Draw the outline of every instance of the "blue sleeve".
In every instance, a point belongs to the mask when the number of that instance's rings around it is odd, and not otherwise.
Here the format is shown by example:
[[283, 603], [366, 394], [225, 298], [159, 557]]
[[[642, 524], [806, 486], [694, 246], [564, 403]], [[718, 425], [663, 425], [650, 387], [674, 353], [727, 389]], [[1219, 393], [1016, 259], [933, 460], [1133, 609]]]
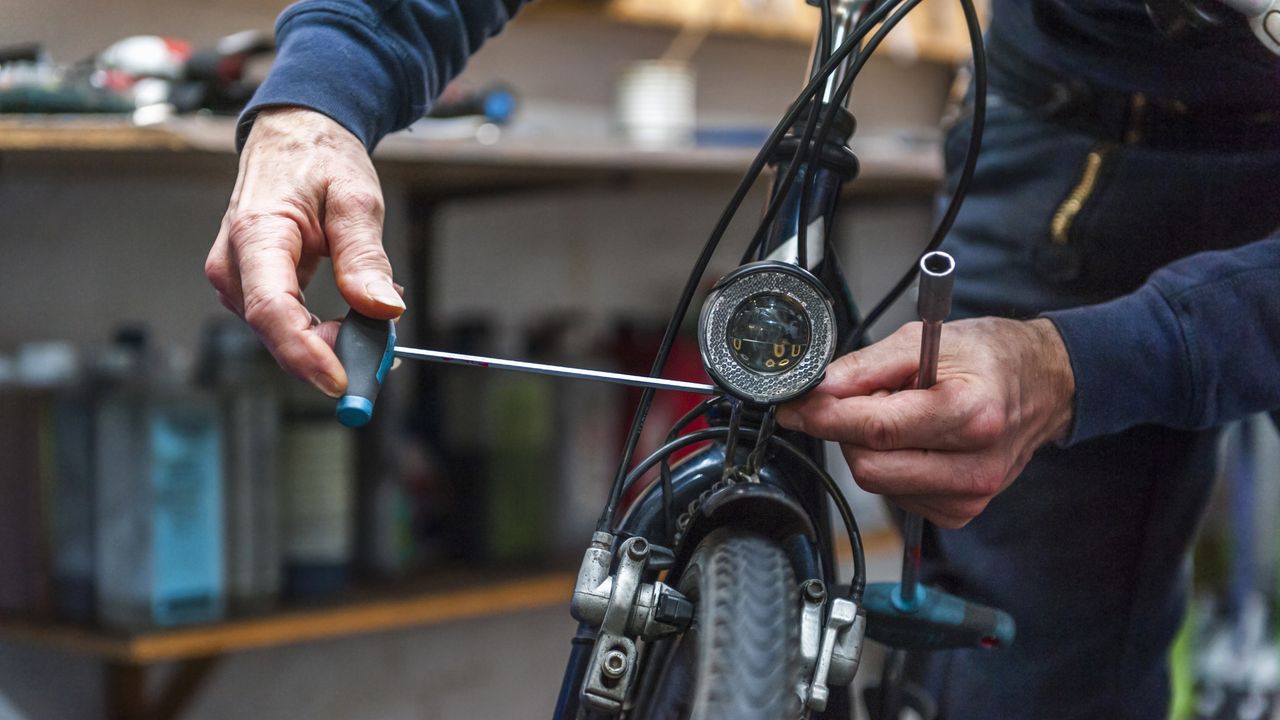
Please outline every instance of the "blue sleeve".
[[1280, 408], [1280, 239], [1279, 235], [1236, 249], [1195, 254], [1160, 269], [1135, 293], [1104, 304], [1046, 313], [1061, 333], [1072, 363], [1076, 383], [1075, 414], [1067, 445], [1146, 423], [1186, 429], [1206, 428], [1259, 412]]
[[302, 106], [324, 113], [356, 135], [371, 150], [388, 133], [407, 126], [422, 115], [444, 86], [461, 71], [468, 57], [488, 38], [497, 33], [522, 4], [521, 0], [304, 0], [285, 9], [276, 22], [277, 57], [271, 71], [243, 113], [237, 128], [237, 149], [241, 148], [258, 111], [273, 106]]

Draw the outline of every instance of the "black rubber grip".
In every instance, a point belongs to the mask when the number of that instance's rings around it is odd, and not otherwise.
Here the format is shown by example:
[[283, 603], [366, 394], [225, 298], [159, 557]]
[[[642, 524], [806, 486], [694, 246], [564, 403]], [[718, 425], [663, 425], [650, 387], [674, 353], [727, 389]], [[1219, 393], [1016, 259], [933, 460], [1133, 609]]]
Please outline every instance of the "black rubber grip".
[[350, 310], [342, 323], [335, 345], [335, 351], [348, 376], [347, 392], [338, 402], [336, 413], [339, 421], [349, 427], [362, 427], [371, 420], [374, 406], [383, 380], [393, 358], [395, 342], [395, 321], [373, 319]]

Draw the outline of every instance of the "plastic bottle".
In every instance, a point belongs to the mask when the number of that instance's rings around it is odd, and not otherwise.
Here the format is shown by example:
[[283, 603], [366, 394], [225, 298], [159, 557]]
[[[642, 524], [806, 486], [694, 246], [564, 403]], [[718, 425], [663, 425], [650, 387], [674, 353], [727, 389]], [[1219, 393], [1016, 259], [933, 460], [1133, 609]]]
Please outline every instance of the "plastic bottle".
[[145, 338], [134, 335], [121, 339], [135, 345], [134, 365], [122, 385], [103, 392], [95, 411], [95, 570], [98, 618], [106, 625], [124, 627], [167, 626], [216, 620], [224, 614], [222, 449], [217, 399], [185, 383], [184, 363], [175, 356], [163, 359], [146, 350]]
[[284, 563], [284, 590], [291, 597], [312, 599], [334, 595], [347, 587], [353, 562], [355, 543], [355, 436], [334, 420], [332, 400], [299, 381], [287, 381], [283, 394], [283, 420], [281, 428], [279, 465], [281, 516], [281, 547]]
[[256, 611], [272, 606], [280, 593], [282, 582], [277, 493], [280, 410], [278, 387], [287, 380], [253, 333], [243, 323], [230, 319], [207, 326], [200, 360], [199, 383], [215, 394], [218, 400], [223, 439], [226, 587], [232, 611]]

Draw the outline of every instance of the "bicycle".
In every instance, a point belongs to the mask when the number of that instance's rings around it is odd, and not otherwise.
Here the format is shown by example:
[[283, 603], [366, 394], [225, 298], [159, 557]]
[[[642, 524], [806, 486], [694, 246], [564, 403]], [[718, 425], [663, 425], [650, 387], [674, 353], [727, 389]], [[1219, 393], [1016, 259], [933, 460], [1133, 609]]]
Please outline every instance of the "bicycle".
[[[858, 161], [848, 144], [857, 123], [844, 106], [858, 74], [882, 40], [921, 0], [811, 0], [822, 12], [807, 84], [769, 137], [742, 179], [695, 262], [665, 333], [635, 415], [614, 482], [577, 576], [570, 609], [578, 624], [554, 716], [558, 720], [603, 718], [733, 720], [850, 716], [847, 687], [857, 673], [864, 635], [897, 649], [886, 667], [885, 687], [873, 703], [886, 720], [908, 706], [927, 719], [929, 702], [901, 683], [902, 649], [991, 648], [1012, 642], [1014, 630], [1008, 615], [915, 583], [919, 524], [908, 518], [903, 582], [867, 585], [862, 539], [850, 506], [822, 463], [822, 443], [806, 436], [776, 430], [773, 409], [817, 385], [832, 357], [860, 347], [869, 326], [911, 285], [919, 269], [945, 285], [952, 269], [936, 250], [954, 220], [975, 168], [985, 111], [985, 62], [973, 0], [960, 0], [974, 54], [974, 125], [959, 182], [921, 258], [865, 317], [860, 316], [831, 245], [831, 232], [843, 185], [857, 177]], [[715, 393], [674, 424], [661, 448], [633, 463], [641, 431], [672, 346], [711, 258], [748, 192], [767, 166], [775, 171], [766, 210], [736, 269], [719, 281], [704, 302], [698, 329], [703, 357]], [[350, 314], [336, 344], [352, 385], [339, 407], [339, 419], [355, 426], [366, 421], [395, 351], [394, 324]], [[851, 582], [838, 586], [828, 501], [840, 515], [853, 555]], [[656, 467], [660, 477], [624, 507], [626, 491]], [[681, 434], [696, 418], [710, 420], [709, 428]], [[670, 457], [688, 447], [697, 449], [674, 464]]]

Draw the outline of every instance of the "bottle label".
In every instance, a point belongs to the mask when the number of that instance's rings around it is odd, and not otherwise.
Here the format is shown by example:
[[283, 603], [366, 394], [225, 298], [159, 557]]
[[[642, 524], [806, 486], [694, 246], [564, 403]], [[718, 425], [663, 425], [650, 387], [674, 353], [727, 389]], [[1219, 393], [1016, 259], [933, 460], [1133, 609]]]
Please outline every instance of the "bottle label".
[[150, 422], [153, 498], [153, 612], [156, 622], [164, 625], [214, 619], [221, 613], [222, 581], [222, 547], [221, 448], [216, 416], [211, 407], [180, 406], [156, 409]]

